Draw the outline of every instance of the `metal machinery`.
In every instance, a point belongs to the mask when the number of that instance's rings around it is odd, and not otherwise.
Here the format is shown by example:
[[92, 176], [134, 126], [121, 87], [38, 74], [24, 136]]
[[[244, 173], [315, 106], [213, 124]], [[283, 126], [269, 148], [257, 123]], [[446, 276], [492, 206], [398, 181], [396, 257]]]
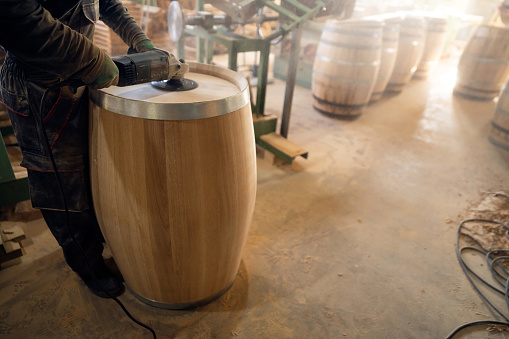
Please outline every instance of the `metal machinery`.
[[[211, 63], [213, 54], [213, 42], [226, 46], [228, 53], [228, 68], [237, 71], [237, 59], [238, 53], [255, 51], [259, 53], [257, 73], [258, 77], [256, 99], [252, 106], [256, 143], [290, 164], [296, 156], [307, 158], [308, 152], [287, 140], [293, 94], [295, 84], [299, 50], [302, 33], [302, 24], [320, 15], [329, 14], [340, 15], [344, 18], [351, 16], [356, 0], [281, 0], [279, 5], [273, 0], [207, 0], [207, 2], [226, 14], [222, 16], [214, 16], [211, 12], [204, 12], [204, 1], [196, 0], [196, 14], [192, 16], [185, 16], [177, 0], [170, 4], [168, 12], [168, 30], [173, 41], [178, 42], [178, 58], [184, 58], [184, 37], [189, 36], [197, 37], [197, 61]], [[269, 57], [271, 45], [280, 42], [289, 32], [293, 32], [280, 134], [276, 134], [277, 117], [265, 114], [265, 104]], [[256, 39], [235, 33], [233, 28], [248, 24], [257, 24], [258, 32]], [[261, 24], [268, 21], [278, 21], [278, 28], [267, 36], [263, 36], [260, 28]], [[268, 16], [264, 14], [264, 7], [270, 8], [275, 14]]]
[[[7, 114], [7, 112], [3, 105], [0, 102], [0, 207], [7, 206], [29, 199], [29, 186], [26, 171], [15, 173], [10, 160], [7, 148], [12, 145], [6, 145], [3, 137], [14, 134], [14, 132]], [[5, 58], [5, 50], [0, 46], [0, 67], [2, 66]]]

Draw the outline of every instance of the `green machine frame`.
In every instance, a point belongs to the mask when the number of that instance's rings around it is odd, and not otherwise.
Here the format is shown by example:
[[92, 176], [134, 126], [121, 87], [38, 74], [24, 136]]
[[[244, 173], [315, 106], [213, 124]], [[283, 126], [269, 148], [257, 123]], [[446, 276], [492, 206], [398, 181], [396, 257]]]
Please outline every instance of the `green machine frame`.
[[16, 178], [9, 159], [6, 146], [2, 137], [13, 133], [12, 126], [8, 125], [0, 127], [0, 206], [6, 206], [15, 204], [22, 201], [29, 200], [29, 192], [28, 179], [27, 177], [21, 178]]
[[[255, 136], [257, 144], [266, 149], [284, 161], [291, 164], [294, 158], [299, 155], [307, 158], [308, 152], [286, 140], [288, 131], [298, 60], [297, 56], [300, 49], [300, 39], [302, 35], [302, 24], [316, 16], [324, 7], [325, 3], [320, 0], [315, 0], [313, 7], [309, 7], [295, 0], [281, 0], [302, 14], [298, 15], [284, 7], [278, 5], [272, 0], [245, 0], [239, 5], [255, 2], [258, 8], [269, 7], [278, 13], [280, 17], [284, 17], [286, 23], [281, 24], [278, 30], [268, 36], [259, 38], [252, 38], [241, 35], [235, 34], [223, 26], [215, 27], [203, 27], [199, 25], [187, 25], [183, 35], [178, 42], [178, 49], [177, 53], [179, 58], [185, 58], [184, 51], [184, 36], [193, 36], [197, 38], [197, 62], [210, 63], [213, 57], [213, 43], [223, 44], [227, 49], [228, 57], [228, 68], [237, 72], [237, 65], [238, 53], [249, 52], [259, 52], [258, 68], [257, 73], [258, 77], [256, 99], [252, 107]], [[288, 71], [281, 127], [281, 138], [267, 135], [276, 133], [277, 117], [270, 115], [265, 115], [266, 88], [268, 83], [268, 68], [271, 43], [275, 40], [285, 35], [293, 30], [291, 54]], [[204, 0], [196, 0], [196, 12], [203, 11], [204, 7]]]

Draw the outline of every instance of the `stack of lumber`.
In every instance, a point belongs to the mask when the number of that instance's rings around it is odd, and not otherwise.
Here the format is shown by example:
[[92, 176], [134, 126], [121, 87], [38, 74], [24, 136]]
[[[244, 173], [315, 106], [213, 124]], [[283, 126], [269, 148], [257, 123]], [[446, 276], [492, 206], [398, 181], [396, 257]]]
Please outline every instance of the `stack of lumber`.
[[176, 45], [171, 39], [169, 34], [166, 20], [167, 16], [167, 10], [160, 7], [148, 6], [144, 6], [144, 16], [142, 20], [142, 27], [144, 27], [147, 35], [158, 48], [176, 53]]
[[[175, 44], [171, 39], [168, 33], [166, 20], [167, 10], [161, 7], [149, 6], [144, 6], [131, 1], [123, 1], [124, 5], [139, 25], [143, 28], [147, 35], [157, 47], [166, 50], [176, 52]], [[111, 56], [125, 55], [129, 47], [122, 40], [114, 31], [101, 21], [96, 22], [94, 37], [94, 43], [104, 50]]]
[[[111, 30], [103, 21], [98, 21], [95, 26], [94, 43], [105, 51], [111, 56], [125, 55], [127, 51], [128, 47], [116, 33]], [[134, 2], [130, 1], [123, 1], [123, 4], [127, 9], [131, 16], [135, 19], [137, 23], [141, 23], [142, 11], [142, 6]]]

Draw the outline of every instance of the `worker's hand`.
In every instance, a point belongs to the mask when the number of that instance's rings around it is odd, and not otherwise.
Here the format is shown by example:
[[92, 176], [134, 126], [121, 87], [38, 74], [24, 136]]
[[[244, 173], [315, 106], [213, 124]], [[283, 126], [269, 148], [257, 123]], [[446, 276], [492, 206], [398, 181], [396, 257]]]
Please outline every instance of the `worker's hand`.
[[106, 55], [106, 61], [100, 74], [94, 81], [93, 83], [87, 86], [91, 89], [96, 89], [105, 88], [113, 85], [117, 85], [119, 81], [119, 71], [117, 67], [110, 57]]
[[140, 53], [148, 51], [156, 48], [156, 47], [152, 42], [150, 39], [145, 39], [138, 43], [135, 47], [137, 53]]

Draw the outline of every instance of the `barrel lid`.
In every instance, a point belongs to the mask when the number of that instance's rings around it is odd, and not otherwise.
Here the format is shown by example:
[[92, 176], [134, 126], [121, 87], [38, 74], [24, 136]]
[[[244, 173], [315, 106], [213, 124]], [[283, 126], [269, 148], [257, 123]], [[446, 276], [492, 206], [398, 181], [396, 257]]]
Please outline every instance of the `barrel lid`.
[[326, 21], [326, 26], [340, 29], [341, 28], [350, 28], [354, 29], [359, 28], [363, 29], [364, 28], [368, 29], [371, 28], [381, 28], [384, 23], [378, 20], [361, 18], [362, 19], [355, 19], [341, 20], [331, 19]]
[[362, 37], [368, 39], [377, 39], [382, 37], [382, 32], [383, 22], [375, 20], [355, 19], [343, 20], [341, 21], [335, 19], [327, 20], [326, 24], [322, 30], [338, 34], [354, 35], [358, 37]]
[[487, 24], [482, 24], [477, 26], [477, 29], [475, 34], [482, 33], [484, 33], [489, 34], [490, 32], [499, 31], [500, 33], [507, 34], [508, 31], [509, 33], [509, 28], [504, 27], [500, 26], [495, 26]]
[[423, 16], [419, 15], [416, 13], [408, 12], [410, 13], [406, 14], [401, 24], [402, 26], [411, 27], [420, 27], [418, 28], [425, 27], [426, 22]]
[[233, 112], [249, 104], [250, 100], [247, 80], [241, 74], [221, 67], [189, 62], [190, 71], [185, 77], [198, 82], [199, 86], [195, 89], [183, 92], [168, 92], [155, 88], [149, 83], [123, 87], [114, 86], [107, 88], [90, 92], [90, 100], [96, 105], [111, 112], [127, 116], [155, 120], [191, 120], [215, 117]]
[[364, 17], [364, 19], [371, 20], [375, 20], [384, 22], [386, 24], [395, 24], [399, 23], [403, 20], [404, 16], [405, 15], [401, 12], [394, 12], [390, 13], [387, 13], [372, 15]]
[[427, 22], [432, 23], [440, 24], [444, 24], [444, 25], [448, 23], [448, 18], [444, 16], [440, 16], [436, 15], [438, 16], [426, 16], [425, 19]]

